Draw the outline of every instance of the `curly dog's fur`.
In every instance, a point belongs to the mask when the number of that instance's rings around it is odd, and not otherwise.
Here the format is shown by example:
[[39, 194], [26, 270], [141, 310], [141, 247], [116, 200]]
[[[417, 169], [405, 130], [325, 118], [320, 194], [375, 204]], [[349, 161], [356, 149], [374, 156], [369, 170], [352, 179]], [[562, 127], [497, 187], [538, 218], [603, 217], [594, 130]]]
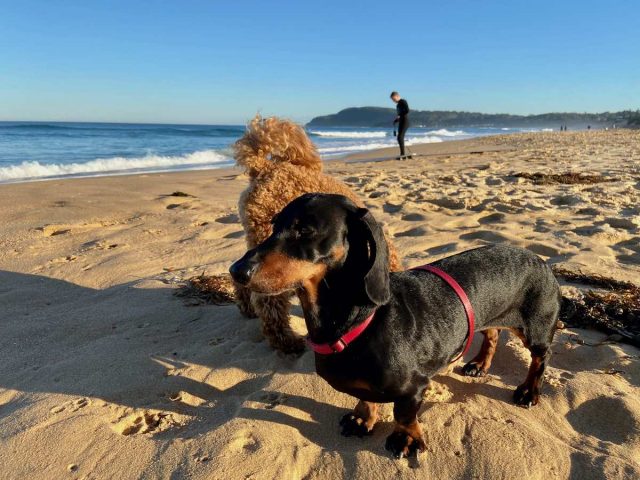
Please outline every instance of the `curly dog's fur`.
[[[248, 187], [242, 194], [239, 201], [239, 213], [246, 235], [248, 249], [253, 248], [270, 236], [272, 230], [271, 219], [291, 201], [303, 194], [314, 192], [341, 194], [363, 207], [363, 202], [343, 183], [322, 173], [322, 162], [314, 145], [300, 126], [292, 122], [273, 117], [264, 119], [257, 115], [248, 125], [245, 135], [234, 144], [235, 159], [238, 165], [244, 167], [251, 181]], [[298, 353], [304, 350], [304, 340], [292, 332], [289, 323], [290, 294], [268, 296], [256, 294], [237, 284], [236, 289], [236, 300], [242, 313], [250, 317], [260, 316], [262, 323], [263, 333], [273, 347], [286, 353]], [[401, 270], [401, 263], [393, 245], [390, 241], [390, 267], [392, 271]]]

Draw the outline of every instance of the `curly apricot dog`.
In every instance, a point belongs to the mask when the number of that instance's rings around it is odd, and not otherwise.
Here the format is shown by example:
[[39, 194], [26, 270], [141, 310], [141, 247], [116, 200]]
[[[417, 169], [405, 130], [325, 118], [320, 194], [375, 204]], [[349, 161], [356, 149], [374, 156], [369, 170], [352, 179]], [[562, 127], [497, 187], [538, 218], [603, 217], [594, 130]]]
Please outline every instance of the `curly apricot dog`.
[[[349, 198], [359, 206], [365, 205], [347, 185], [322, 173], [322, 162], [314, 145], [300, 126], [292, 122], [276, 118], [263, 118], [256, 116], [248, 125], [245, 135], [234, 144], [235, 159], [238, 165], [244, 167], [250, 181], [248, 188], [242, 193], [239, 202], [239, 215], [245, 231], [248, 249], [254, 248], [272, 234], [272, 218], [290, 202], [303, 194], [314, 192], [341, 194]], [[263, 332], [272, 347], [286, 353], [300, 353], [305, 349], [304, 340], [290, 329], [289, 311], [292, 292], [274, 296], [266, 296], [251, 292], [246, 288], [236, 283], [236, 296], [238, 305], [243, 315], [261, 318]], [[390, 249], [389, 266], [392, 271], [401, 270], [402, 266], [393, 245], [389, 242]]]

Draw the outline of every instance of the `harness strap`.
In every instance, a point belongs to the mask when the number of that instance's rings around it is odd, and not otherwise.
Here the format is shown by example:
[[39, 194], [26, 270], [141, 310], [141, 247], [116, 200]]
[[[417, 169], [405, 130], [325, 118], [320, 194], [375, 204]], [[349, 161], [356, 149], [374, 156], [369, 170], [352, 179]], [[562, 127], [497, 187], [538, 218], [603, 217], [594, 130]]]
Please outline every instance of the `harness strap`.
[[363, 332], [369, 326], [375, 315], [376, 311], [374, 310], [364, 321], [340, 337], [336, 342], [332, 343], [317, 344], [313, 342], [308, 338], [306, 340], [308, 346], [315, 352], [319, 354], [327, 355], [341, 352]]
[[469, 349], [473, 340], [475, 324], [475, 314], [469, 298], [456, 280], [444, 271], [431, 265], [424, 265], [422, 266], [415, 267], [411, 270], [422, 270], [430, 272], [438, 276], [446, 282], [455, 292], [463, 305], [467, 317], [468, 327], [468, 331], [467, 340], [463, 350], [451, 363], [454, 363], [460, 359]]

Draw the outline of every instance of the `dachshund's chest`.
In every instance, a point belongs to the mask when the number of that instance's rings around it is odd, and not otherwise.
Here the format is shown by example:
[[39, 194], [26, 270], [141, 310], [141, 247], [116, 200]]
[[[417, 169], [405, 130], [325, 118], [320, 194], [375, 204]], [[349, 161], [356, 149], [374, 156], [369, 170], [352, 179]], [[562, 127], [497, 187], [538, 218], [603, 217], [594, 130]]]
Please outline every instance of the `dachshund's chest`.
[[316, 362], [316, 372], [336, 390], [366, 401], [377, 402], [388, 402], [393, 401], [394, 396], [392, 395], [383, 388], [377, 374], [373, 371], [361, 365], [357, 368], [353, 368], [353, 364], [341, 366], [336, 362], [320, 360]]

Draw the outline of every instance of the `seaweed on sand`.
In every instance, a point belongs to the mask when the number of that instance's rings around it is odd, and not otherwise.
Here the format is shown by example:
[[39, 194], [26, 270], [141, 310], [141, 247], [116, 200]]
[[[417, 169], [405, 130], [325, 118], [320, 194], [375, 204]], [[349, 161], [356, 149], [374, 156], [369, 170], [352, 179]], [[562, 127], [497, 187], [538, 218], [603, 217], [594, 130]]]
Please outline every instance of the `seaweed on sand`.
[[207, 304], [224, 305], [234, 303], [235, 299], [235, 291], [232, 279], [228, 273], [213, 275], [207, 275], [203, 274], [189, 278], [176, 292], [177, 296], [188, 298], [192, 300], [192, 305]]
[[620, 335], [624, 341], [640, 347], [640, 287], [630, 282], [626, 282], [599, 275], [576, 272], [556, 266], [553, 271], [558, 276], [572, 283], [598, 288], [600, 291], [588, 290], [579, 298], [564, 297], [560, 316], [560, 320], [569, 326], [593, 328], [612, 334]]
[[617, 180], [616, 178], [607, 178], [601, 175], [590, 175], [577, 172], [567, 172], [559, 174], [549, 174], [538, 172], [534, 173], [520, 172], [513, 175], [515, 177], [527, 179], [538, 185], [557, 184], [591, 184], [607, 182], [613, 182]]

